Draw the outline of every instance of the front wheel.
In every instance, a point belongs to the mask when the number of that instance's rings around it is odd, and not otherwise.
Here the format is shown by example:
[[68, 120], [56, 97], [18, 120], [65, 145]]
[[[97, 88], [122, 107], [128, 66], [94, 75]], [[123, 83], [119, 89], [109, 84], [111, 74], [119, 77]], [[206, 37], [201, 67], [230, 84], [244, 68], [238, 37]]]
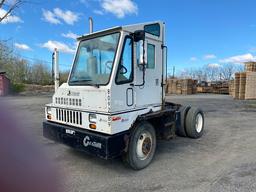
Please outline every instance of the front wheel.
[[147, 122], [142, 122], [135, 126], [135, 127], [132, 132], [129, 143], [128, 150], [124, 155], [124, 161], [131, 167], [136, 170], [139, 170], [144, 168], [148, 166], [151, 162], [154, 156], [156, 147], [156, 136], [154, 127], [149, 123]]

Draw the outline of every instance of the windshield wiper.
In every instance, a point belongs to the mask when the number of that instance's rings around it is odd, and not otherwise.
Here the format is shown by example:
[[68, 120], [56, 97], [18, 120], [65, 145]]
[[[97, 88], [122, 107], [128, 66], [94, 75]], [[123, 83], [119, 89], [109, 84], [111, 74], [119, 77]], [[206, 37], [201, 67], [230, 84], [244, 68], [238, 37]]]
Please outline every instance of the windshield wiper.
[[78, 80], [74, 80], [69, 82], [72, 83], [77, 83], [81, 82], [81, 83], [85, 82], [92, 81], [91, 79], [80, 79]]
[[[77, 85], [75, 84], [82, 85], [80, 84], [84, 85], [84, 82], [89, 82], [93, 80], [90, 79], [81, 79], [79, 80], [75, 80], [69, 82], [72, 84], [74, 84]], [[98, 88], [101, 86], [98, 84], [85, 84], [89, 86], [93, 86], [97, 88]]]
[[91, 86], [95, 86], [96, 88], [100, 88], [100, 85], [98, 84], [91, 84]]

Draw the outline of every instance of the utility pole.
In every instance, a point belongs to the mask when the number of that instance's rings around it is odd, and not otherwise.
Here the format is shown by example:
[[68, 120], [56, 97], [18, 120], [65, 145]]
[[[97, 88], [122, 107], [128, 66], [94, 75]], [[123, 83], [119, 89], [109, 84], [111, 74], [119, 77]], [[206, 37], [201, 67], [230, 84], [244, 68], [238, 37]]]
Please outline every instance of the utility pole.
[[175, 66], [173, 66], [173, 74], [172, 78], [175, 78]]

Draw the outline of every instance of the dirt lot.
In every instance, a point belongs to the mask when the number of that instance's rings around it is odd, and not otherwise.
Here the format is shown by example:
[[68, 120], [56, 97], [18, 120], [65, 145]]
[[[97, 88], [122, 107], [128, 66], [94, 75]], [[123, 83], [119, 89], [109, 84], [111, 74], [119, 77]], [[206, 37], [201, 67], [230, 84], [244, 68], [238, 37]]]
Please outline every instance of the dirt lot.
[[14, 97], [4, 98], [24, 121], [25, 130], [33, 134], [36, 139], [42, 144], [44, 149], [48, 151], [50, 156], [64, 173], [66, 179], [63, 180], [64, 188], [68, 191], [133, 191], [186, 191], [203, 192], [208, 191], [212, 192], [217, 191], [256, 191], [256, 113], [255, 102], [251, 102], [233, 101], [229, 96], [209, 95], [196, 95], [194, 96], [168, 97], [168, 100], [184, 104], [189, 104], [201, 107], [206, 113], [205, 135], [199, 140], [178, 137], [170, 141], [159, 141], [155, 158], [151, 165], [147, 168], [141, 171], [134, 171], [126, 167], [124, 167], [120, 159], [105, 161], [73, 150], [60, 144], [57, 144], [42, 137], [41, 123], [44, 117], [43, 105], [50, 102], [50, 97]]

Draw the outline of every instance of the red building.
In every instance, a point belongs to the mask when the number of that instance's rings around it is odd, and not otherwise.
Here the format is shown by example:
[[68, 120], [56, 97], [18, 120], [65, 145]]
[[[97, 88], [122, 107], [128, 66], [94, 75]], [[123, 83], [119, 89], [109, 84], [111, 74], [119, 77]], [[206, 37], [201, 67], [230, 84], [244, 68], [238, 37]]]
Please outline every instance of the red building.
[[4, 96], [8, 95], [10, 87], [10, 80], [6, 77], [6, 73], [5, 72], [1, 72], [0, 70], [0, 96]]

